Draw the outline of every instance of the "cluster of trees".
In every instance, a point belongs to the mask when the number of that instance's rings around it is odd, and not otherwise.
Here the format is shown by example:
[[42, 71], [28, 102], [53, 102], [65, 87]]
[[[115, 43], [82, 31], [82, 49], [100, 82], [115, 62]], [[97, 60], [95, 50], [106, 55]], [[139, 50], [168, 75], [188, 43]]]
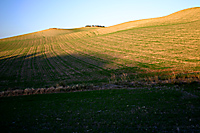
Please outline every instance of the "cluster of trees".
[[87, 25], [84, 27], [104, 27], [106, 26], [96, 25]]

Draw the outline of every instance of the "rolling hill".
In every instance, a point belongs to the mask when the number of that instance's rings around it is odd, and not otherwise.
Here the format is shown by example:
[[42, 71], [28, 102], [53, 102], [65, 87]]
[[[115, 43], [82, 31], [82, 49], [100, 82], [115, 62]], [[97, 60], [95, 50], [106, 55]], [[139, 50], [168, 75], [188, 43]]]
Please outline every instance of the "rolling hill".
[[40, 87], [51, 86], [62, 83], [67, 85], [71, 84], [92, 83], [115, 81], [120, 81], [150, 80], [181, 79], [194, 78], [199, 81], [200, 71], [200, 7], [196, 7], [183, 10], [163, 17], [139, 20], [124, 23], [104, 28], [88, 28], [66, 29], [59, 29], [53, 28], [41, 31], [14, 37], [4, 39], [0, 39], [0, 89], [15, 88]]

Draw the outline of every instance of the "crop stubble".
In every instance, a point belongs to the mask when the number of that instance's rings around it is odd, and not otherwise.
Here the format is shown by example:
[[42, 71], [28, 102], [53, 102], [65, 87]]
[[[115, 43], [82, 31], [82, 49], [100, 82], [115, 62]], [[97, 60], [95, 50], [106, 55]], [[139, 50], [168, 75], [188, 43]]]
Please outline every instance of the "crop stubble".
[[[1, 84], [0, 88], [11, 87], [37, 87], [40, 85], [54, 85], [62, 80], [68, 84], [76, 82], [99, 80], [108, 79], [115, 69], [124, 69], [124, 73], [129, 72], [125, 70], [128, 67], [136, 67], [143, 70], [142, 72], [149, 73], [157, 71], [164, 72], [168, 71], [185, 72], [191, 71], [199, 72], [200, 60], [199, 41], [200, 43], [200, 21], [197, 16], [200, 16], [200, 8], [191, 9], [179, 12], [166, 17], [153, 19], [130, 22], [111, 27], [100, 29], [78, 29], [69, 31], [57, 30], [48, 30], [12, 38], [0, 40], [0, 70]], [[139, 73], [141, 72], [134, 69], [135, 70], [129, 73]]]

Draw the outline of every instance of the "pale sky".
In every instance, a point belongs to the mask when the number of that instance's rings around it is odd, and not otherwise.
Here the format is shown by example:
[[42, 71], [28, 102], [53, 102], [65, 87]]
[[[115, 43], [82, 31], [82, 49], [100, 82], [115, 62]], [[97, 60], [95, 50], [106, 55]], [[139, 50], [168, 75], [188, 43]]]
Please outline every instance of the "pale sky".
[[200, 7], [200, 0], [0, 0], [0, 38], [8, 37], [38, 31], [50, 28], [74, 28], [83, 27], [86, 25], [99, 25], [110, 26], [118, 24], [125, 22], [130, 21], [141, 19], [151, 18], [165, 16], [180, 10], [192, 7]]

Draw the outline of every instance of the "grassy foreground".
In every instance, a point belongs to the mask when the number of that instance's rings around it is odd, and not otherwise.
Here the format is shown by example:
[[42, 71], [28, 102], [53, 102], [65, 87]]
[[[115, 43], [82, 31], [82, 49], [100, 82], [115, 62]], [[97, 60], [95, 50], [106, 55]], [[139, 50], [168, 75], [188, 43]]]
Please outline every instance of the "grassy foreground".
[[200, 102], [200, 94], [198, 89], [199, 83], [194, 83], [189, 85], [151, 86], [141, 86], [130, 89], [121, 89], [101, 90], [81, 92], [64, 93], [56, 94], [34, 95], [27, 96], [9, 97], [0, 98], [0, 118], [1, 132], [76, 132], [123, 132], [134, 131], [139, 132], [143, 131], [156, 132], [166, 131], [173, 132], [200, 132], [200, 114], [199, 116], [200, 108], [199, 104]]

